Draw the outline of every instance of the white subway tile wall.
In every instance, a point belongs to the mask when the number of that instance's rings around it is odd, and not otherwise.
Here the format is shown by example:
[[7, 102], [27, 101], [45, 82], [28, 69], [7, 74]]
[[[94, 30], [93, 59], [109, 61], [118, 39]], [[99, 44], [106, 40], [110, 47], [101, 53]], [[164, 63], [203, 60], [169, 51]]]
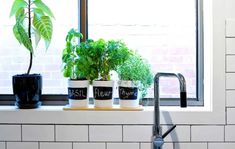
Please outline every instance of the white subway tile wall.
[[81, 125], [75, 126], [77, 125], [58, 125], [54, 126], [56, 127], [56, 141], [88, 141], [88, 126]]
[[220, 148], [227, 149], [234, 149], [235, 147], [235, 143], [231, 143], [235, 141], [235, 116], [234, 118], [235, 112], [235, 68], [235, 62], [234, 64], [235, 58], [235, 31], [234, 26], [235, 22], [234, 9], [234, 4], [235, 4], [233, 0], [226, 0], [226, 14], [228, 19], [226, 21], [226, 71], [226, 100], [227, 121], [226, 121], [228, 125], [224, 126], [225, 127], [224, 131], [224, 140], [225, 142], [222, 141], [213, 143], [208, 143], [208, 148], [206, 149], [222, 149]]
[[123, 141], [126, 142], [136, 142], [134, 141], [143, 142], [150, 142], [152, 138], [152, 133], [153, 127], [151, 126], [144, 126], [146, 125], [142, 126], [137, 125], [133, 126], [133, 125], [126, 126], [124, 124], [123, 129]]
[[54, 132], [54, 125], [23, 125], [22, 128], [22, 140], [25, 141], [53, 141], [55, 140], [54, 135], [55, 137]]
[[[175, 143], [175, 148], [174, 149], [207, 149], [207, 143]], [[170, 148], [172, 149], [174, 148]]]
[[0, 149], [5, 149], [6, 148], [5, 145], [7, 143], [3, 142], [0, 142]]
[[226, 103], [227, 107], [235, 107], [235, 90], [228, 90], [226, 93]]
[[113, 125], [106, 125], [102, 126], [96, 125], [90, 125], [89, 128], [89, 139], [90, 141], [101, 142], [121, 142], [122, 140], [122, 126], [115, 125], [111, 126]]
[[[165, 139], [165, 141], [172, 142], [180, 142], [178, 141], [186, 142], [190, 142], [190, 126], [183, 125], [185, 126], [177, 126]], [[167, 131], [171, 126], [171, 125], [167, 126], [163, 126], [162, 128], [163, 132]]]
[[233, 125], [229, 125], [225, 126], [225, 141], [229, 141], [227, 142], [231, 141], [229, 142], [235, 141], [235, 126]]
[[208, 148], [209, 149], [234, 149], [235, 147], [235, 143], [209, 143]]
[[209, 141], [224, 141], [224, 126], [192, 126], [191, 129], [192, 141], [199, 141], [197, 142], [202, 141], [200, 142]]
[[74, 143], [73, 145], [73, 149], [106, 149], [106, 144], [104, 143], [95, 143], [92, 142], [88, 143]]
[[0, 125], [0, 141], [21, 141], [21, 126], [19, 125]]
[[[150, 143], [142, 143], [141, 142], [140, 149], [152, 149], [151, 146], [152, 148], [152, 144]], [[161, 149], [173, 149], [174, 148], [174, 144], [172, 143], [164, 143], [163, 148]]]
[[139, 149], [139, 143], [107, 143], [107, 149]]
[[227, 58], [227, 70], [225, 71], [230, 72], [235, 72], [235, 56], [233, 55], [228, 55]]
[[235, 107], [231, 107], [227, 108], [227, 124], [235, 124], [235, 120], [234, 115], [235, 117]]
[[40, 149], [72, 149], [72, 143], [65, 143], [55, 142], [57, 143], [53, 142], [48, 143], [50, 142], [41, 142], [40, 145]]
[[226, 54], [235, 54], [235, 38], [226, 38]]
[[227, 73], [226, 76], [226, 89], [231, 90], [233, 90], [235, 87], [235, 82], [234, 84], [235, 80], [235, 73]]
[[38, 149], [39, 145], [39, 143], [37, 142], [7, 142], [7, 149]]

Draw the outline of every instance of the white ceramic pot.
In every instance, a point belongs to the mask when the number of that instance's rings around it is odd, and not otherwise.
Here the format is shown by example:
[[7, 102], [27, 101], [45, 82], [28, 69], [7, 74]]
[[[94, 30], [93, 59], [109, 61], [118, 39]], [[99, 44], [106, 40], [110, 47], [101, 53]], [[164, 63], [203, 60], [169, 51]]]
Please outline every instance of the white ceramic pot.
[[113, 93], [114, 81], [93, 81], [93, 92], [94, 102], [94, 106], [98, 108], [112, 108], [113, 102]]
[[68, 80], [68, 94], [69, 106], [72, 107], [88, 107], [89, 103], [89, 81], [87, 80]]
[[138, 83], [140, 82], [133, 83], [135, 82], [123, 80], [119, 80], [121, 81], [118, 81], [118, 84], [119, 100], [120, 98], [119, 103], [121, 108], [134, 108], [139, 106], [139, 98]]

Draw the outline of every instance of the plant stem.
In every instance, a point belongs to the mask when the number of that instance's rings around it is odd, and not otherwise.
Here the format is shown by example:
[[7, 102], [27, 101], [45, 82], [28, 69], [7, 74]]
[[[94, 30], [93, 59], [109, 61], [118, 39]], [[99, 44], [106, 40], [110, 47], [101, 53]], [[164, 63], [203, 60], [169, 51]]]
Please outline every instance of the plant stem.
[[29, 66], [27, 72], [27, 74], [29, 74], [32, 66], [33, 54], [34, 53], [30, 52], [30, 61]]
[[[28, 36], [29, 38], [31, 43], [32, 43], [31, 36], [31, 0], [28, 0]], [[27, 74], [29, 74], [32, 66], [33, 58], [33, 54], [31, 50], [30, 52], [30, 61], [29, 66], [27, 72]]]

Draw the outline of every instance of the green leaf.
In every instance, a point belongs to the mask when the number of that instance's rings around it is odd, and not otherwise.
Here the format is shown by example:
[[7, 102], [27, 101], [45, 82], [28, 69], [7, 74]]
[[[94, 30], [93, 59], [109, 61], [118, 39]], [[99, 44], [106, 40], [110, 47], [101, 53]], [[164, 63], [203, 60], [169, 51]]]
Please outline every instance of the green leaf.
[[21, 45], [22, 44], [21, 37], [18, 31], [17, 24], [15, 24], [13, 28], [13, 32], [15, 37], [18, 41]]
[[34, 15], [37, 15], [39, 17], [44, 16], [46, 14], [39, 8], [33, 8]]
[[64, 69], [64, 74], [63, 72], [64, 77], [71, 77], [72, 75], [72, 71], [71, 67], [65, 66]]
[[49, 7], [40, 0], [35, 0], [34, 3], [37, 7], [47, 14], [51, 17], [55, 18], [52, 12]]
[[16, 13], [19, 9], [26, 8], [28, 4], [26, 4], [28, 3], [23, 0], [15, 0], [13, 4], [11, 9], [10, 16], [11, 18], [15, 13], [16, 15]]
[[39, 16], [35, 15], [33, 19], [33, 23], [34, 27], [38, 30], [39, 33], [45, 41], [46, 47], [47, 48], [48, 48], [51, 41], [53, 28], [51, 20], [48, 16], [37, 17]]
[[16, 21], [20, 22], [21, 24], [23, 22], [26, 16], [27, 15], [23, 12], [25, 12], [24, 9], [25, 8], [20, 8], [15, 14]]
[[50, 45], [50, 41], [48, 40], [44, 40], [45, 45], [46, 49], [48, 49]]
[[41, 36], [37, 29], [34, 29], [33, 27], [35, 38], [35, 46], [37, 47], [41, 39]]
[[20, 37], [21, 41], [26, 48], [31, 52], [33, 52], [33, 49], [32, 44], [29, 38], [27, 33], [23, 27], [20, 23], [17, 23], [16, 26], [17, 29]]

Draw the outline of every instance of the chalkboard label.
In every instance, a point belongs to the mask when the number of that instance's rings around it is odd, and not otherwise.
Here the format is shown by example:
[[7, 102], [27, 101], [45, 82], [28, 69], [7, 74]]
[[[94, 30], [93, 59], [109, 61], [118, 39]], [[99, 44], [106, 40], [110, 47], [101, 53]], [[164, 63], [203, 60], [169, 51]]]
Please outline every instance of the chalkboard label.
[[105, 100], [112, 99], [113, 88], [111, 87], [93, 87], [93, 95], [96, 100]]
[[138, 96], [138, 88], [136, 87], [119, 87], [119, 95], [120, 99], [123, 99], [126, 100], [124, 99], [129, 100], [136, 100]]
[[87, 88], [68, 88], [68, 97], [69, 99], [73, 99], [78, 100], [87, 99]]

